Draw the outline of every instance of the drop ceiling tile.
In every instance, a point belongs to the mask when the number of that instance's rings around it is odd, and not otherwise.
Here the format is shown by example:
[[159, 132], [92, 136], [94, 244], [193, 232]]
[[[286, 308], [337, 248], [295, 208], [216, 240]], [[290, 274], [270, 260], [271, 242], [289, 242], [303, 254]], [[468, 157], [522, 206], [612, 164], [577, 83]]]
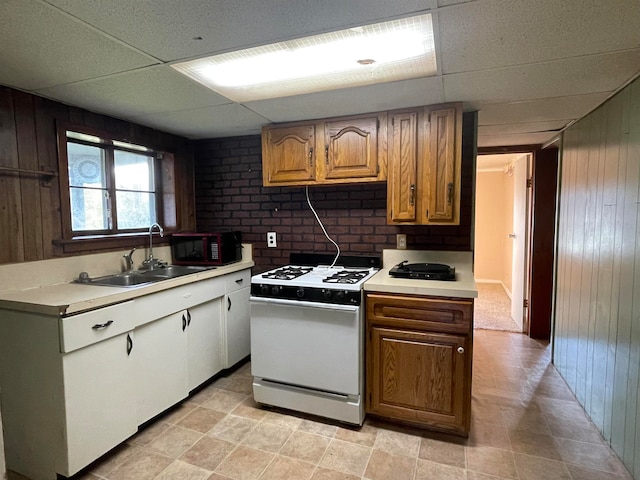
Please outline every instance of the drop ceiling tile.
[[508, 103], [492, 104], [485, 104], [470, 102], [465, 105], [466, 110], [478, 110], [478, 122], [479, 126], [490, 125], [516, 124], [518, 123], [577, 119], [582, 117], [604, 102], [609, 96], [608, 92], [594, 94], [578, 95]]
[[447, 75], [443, 77], [446, 101], [465, 101], [470, 100], [481, 103], [499, 103], [593, 93], [614, 91], [625, 81], [630, 79], [640, 71], [640, 49], [635, 50], [567, 59], [550, 62]]
[[527, 133], [507, 135], [486, 135], [478, 136], [478, 147], [516, 146], [519, 145], [537, 145], [546, 143], [555, 137], [558, 133], [554, 132], [545, 132], [543, 133]]
[[167, 132], [193, 139], [203, 139], [254, 134], [259, 134], [263, 125], [269, 123], [266, 119], [238, 104], [229, 104], [178, 111], [159, 113], [131, 118], [135, 122]]
[[57, 9], [35, 0], [2, 0], [0, 4], [0, 28], [2, 45], [0, 49], [0, 84], [12, 86], [29, 91], [50, 86], [84, 80], [121, 71], [129, 70], [157, 63], [157, 61], [114, 40], [64, 14]]
[[558, 131], [563, 128], [573, 120], [557, 120], [559, 121], [538, 122], [507, 124], [500, 125], [482, 126], [478, 126], [478, 135], [483, 135], [487, 136], [492, 135], [499, 135], [510, 134], [548, 132]]
[[618, 0], [612, 3], [600, 0], [537, 0], [533, 3], [525, 0], [480, 0], [441, 10], [438, 14], [443, 74], [529, 63], [636, 48], [640, 45], [640, 29], [637, 22], [640, 17], [640, 3], [636, 0]]
[[[225, 0], [189, 0], [181, 2], [166, 1], [146, 2], [126, 0], [82, 0], [46, 0], [58, 7], [127, 43], [165, 61], [170, 61], [263, 44], [272, 43], [276, 41], [381, 21], [389, 17], [402, 16], [436, 7], [436, 0], [405, 0], [390, 2], [372, 2], [368, 0], [328, 0], [320, 2], [316, 0], [275, 0], [267, 2], [260, 0], [229, 1]], [[199, 36], [203, 40], [193, 40]]]
[[441, 77], [424, 78], [359, 87], [267, 100], [250, 102], [246, 103], [247, 107], [274, 122], [283, 122], [354, 114], [441, 103], [444, 101]]
[[38, 94], [93, 111], [119, 117], [139, 116], [159, 112], [190, 109], [207, 106], [231, 103], [230, 100], [176, 72], [168, 66], [154, 66], [135, 71], [88, 81], [54, 87], [37, 91]]

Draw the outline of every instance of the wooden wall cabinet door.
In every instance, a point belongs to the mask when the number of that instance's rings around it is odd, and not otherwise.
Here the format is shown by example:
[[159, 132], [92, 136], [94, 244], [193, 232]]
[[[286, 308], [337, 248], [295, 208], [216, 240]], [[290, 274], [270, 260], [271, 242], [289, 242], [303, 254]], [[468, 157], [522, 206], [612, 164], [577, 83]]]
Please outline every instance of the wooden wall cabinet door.
[[389, 116], [389, 135], [387, 219], [387, 224], [433, 224], [454, 225], [459, 224], [461, 171], [462, 111], [461, 104], [453, 104], [434, 107], [424, 107], [391, 112]]
[[278, 127], [270, 126], [262, 128], [262, 145], [263, 185], [309, 184], [314, 182], [316, 178], [315, 125], [311, 124], [304, 124], [294, 126]]
[[428, 129], [428, 137], [427, 184], [428, 198], [426, 213], [428, 223], [459, 223], [461, 170], [461, 111], [454, 108], [429, 110], [427, 114]]
[[419, 111], [415, 110], [390, 114], [389, 119], [390, 124], [388, 167], [387, 219], [390, 224], [401, 222], [415, 223], [418, 219], [417, 214], [418, 190], [418, 166], [421, 153], [418, 138]]
[[324, 161], [322, 178], [330, 180], [341, 179], [377, 179], [380, 173], [379, 156], [383, 153], [378, 141], [385, 136], [379, 134], [380, 126], [386, 123], [386, 116], [379, 114], [369, 116], [332, 120], [324, 123]]

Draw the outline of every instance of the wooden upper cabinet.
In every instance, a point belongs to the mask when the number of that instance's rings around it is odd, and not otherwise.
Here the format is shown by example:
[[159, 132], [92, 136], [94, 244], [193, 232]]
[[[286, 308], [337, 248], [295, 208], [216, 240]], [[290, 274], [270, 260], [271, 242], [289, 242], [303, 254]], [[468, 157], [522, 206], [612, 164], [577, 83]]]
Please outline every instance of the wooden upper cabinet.
[[315, 126], [307, 123], [293, 126], [281, 127], [263, 127], [262, 132], [262, 145], [263, 185], [279, 184], [279, 185], [312, 183], [316, 177]]
[[417, 186], [419, 157], [418, 132], [418, 111], [408, 111], [390, 115], [390, 127], [389, 144], [387, 214], [389, 223], [402, 222], [415, 222], [417, 218]]
[[427, 167], [428, 189], [428, 198], [427, 219], [430, 223], [439, 222], [452, 222], [459, 223], [460, 175], [460, 161], [456, 161], [456, 155], [460, 156], [460, 144], [458, 144], [461, 134], [456, 137], [456, 122], [461, 126], [461, 118], [457, 119], [457, 112], [455, 108], [428, 111], [429, 143]]
[[387, 224], [432, 224], [459, 225], [461, 168], [462, 104], [446, 105], [414, 108], [389, 113], [389, 155], [388, 166], [389, 174], [387, 208]]
[[386, 112], [281, 125], [266, 126], [262, 128], [263, 186], [309, 185], [381, 181], [386, 179], [387, 149], [387, 119]]
[[348, 119], [325, 122], [324, 127], [325, 136], [324, 155], [324, 167], [323, 178], [327, 179], [376, 178], [379, 172], [378, 154], [379, 156], [378, 134], [380, 121], [377, 115], [368, 117]]

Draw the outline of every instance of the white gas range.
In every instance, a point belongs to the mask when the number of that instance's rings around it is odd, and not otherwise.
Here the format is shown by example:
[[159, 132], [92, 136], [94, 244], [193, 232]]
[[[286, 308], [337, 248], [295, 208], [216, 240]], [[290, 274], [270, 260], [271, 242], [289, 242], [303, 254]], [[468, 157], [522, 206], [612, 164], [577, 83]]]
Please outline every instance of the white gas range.
[[337, 262], [340, 266], [328, 267], [332, 256], [292, 254], [291, 265], [253, 276], [251, 283], [251, 353], [254, 397], [257, 402], [286, 408], [360, 425], [364, 419], [364, 366], [363, 362], [364, 334], [364, 316], [362, 286], [380, 267], [380, 257], [340, 257]]

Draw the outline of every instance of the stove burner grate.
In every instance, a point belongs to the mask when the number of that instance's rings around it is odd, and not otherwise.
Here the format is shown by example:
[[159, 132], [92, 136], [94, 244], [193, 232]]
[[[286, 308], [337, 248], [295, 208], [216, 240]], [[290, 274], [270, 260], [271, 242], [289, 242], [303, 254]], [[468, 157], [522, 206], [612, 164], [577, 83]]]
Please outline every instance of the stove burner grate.
[[312, 267], [299, 267], [287, 266], [271, 272], [268, 272], [262, 275], [263, 278], [271, 279], [284, 280], [292, 280], [298, 277], [310, 272], [312, 269]]
[[355, 270], [342, 270], [337, 272], [330, 276], [323, 279], [323, 283], [334, 283], [349, 284], [353, 284], [357, 283], [369, 274], [369, 271]]

